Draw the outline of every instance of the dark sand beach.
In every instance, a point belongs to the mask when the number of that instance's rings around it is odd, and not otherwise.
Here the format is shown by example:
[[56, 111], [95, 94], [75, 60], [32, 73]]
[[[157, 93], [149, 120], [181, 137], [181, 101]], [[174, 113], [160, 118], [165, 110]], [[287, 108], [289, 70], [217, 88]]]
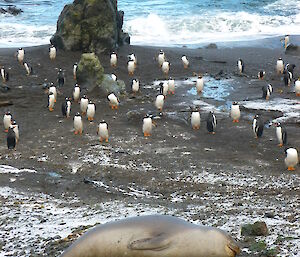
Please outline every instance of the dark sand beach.
[[[72, 76], [72, 65], [79, 60], [81, 53], [58, 51], [56, 61], [49, 61], [48, 46], [26, 48], [26, 60], [33, 66], [34, 74], [26, 77], [24, 68], [19, 65], [14, 56], [16, 49], [0, 49], [0, 65], [4, 65], [10, 72], [9, 91], [0, 93], [0, 101], [11, 100], [13, 105], [0, 108], [0, 113], [10, 110], [20, 127], [20, 141], [15, 152], [8, 152], [6, 145], [6, 135], [2, 129], [0, 135], [0, 164], [18, 168], [0, 175], [0, 218], [0, 249], [2, 256], [58, 256], [85, 226], [130, 216], [157, 213], [175, 215], [199, 224], [216, 226], [228, 232], [239, 241], [243, 250], [240, 256], [262, 256], [248, 249], [254, 242], [240, 235], [241, 225], [259, 220], [267, 222], [270, 236], [258, 238], [266, 243], [268, 249], [276, 249], [280, 256], [298, 256], [300, 250], [299, 225], [300, 194], [299, 165], [295, 171], [286, 171], [284, 147], [278, 147], [273, 122], [284, 117], [282, 121], [288, 132], [288, 146], [300, 147], [300, 99], [296, 97], [293, 88], [285, 87], [281, 77], [275, 71], [276, 60], [281, 56], [285, 62], [296, 64], [295, 79], [300, 75], [300, 56], [286, 55], [283, 48], [269, 48], [263, 43], [264, 48], [259, 46], [224, 48], [163, 48], [171, 65], [170, 74], [176, 81], [176, 94], [167, 97], [163, 114], [155, 119], [156, 125], [150, 138], [144, 138], [142, 132], [142, 117], [149, 112], [158, 115], [153, 104], [159, 87], [152, 82], [165, 79], [155, 59], [160, 48], [136, 46], [124, 46], [117, 51], [119, 59], [117, 69], [112, 69], [109, 64], [109, 53], [98, 56], [107, 74], [114, 73], [126, 83], [128, 94], [120, 97], [120, 108], [116, 111], [109, 108], [107, 99], [95, 91], [85, 93], [96, 103], [96, 116], [93, 124], [84, 119], [84, 134], [76, 137], [73, 133], [73, 116], [79, 109], [78, 104], [72, 102], [72, 118], [64, 119], [61, 113], [61, 104], [65, 96], [71, 96], [75, 82]], [[65, 70], [66, 82], [60, 91], [54, 112], [50, 113], [47, 108], [47, 95], [43, 89], [43, 83], [56, 80], [58, 68]], [[133, 51], [139, 59], [135, 76], [141, 83], [141, 92], [134, 97], [130, 91], [131, 79], [127, 73], [127, 55]], [[256, 113], [260, 113], [266, 124], [263, 137], [255, 140], [252, 130], [252, 119]], [[202, 123], [199, 131], [192, 130], [189, 120], [189, 109], [190, 105], [199, 105]], [[202, 96], [193, 94], [194, 80], [193, 72], [201, 72], [209, 83]], [[110, 130], [110, 143], [100, 143], [96, 134], [97, 123], [104, 119], [108, 122]], [[218, 121], [216, 135], [207, 134], [205, 119], [209, 110], [214, 110]], [[230, 103], [235, 100], [240, 102], [242, 113], [240, 123], [233, 123], [229, 115]], [[269, 102], [271, 106], [265, 106], [261, 88], [267, 83], [272, 83], [274, 91]], [[245, 75], [238, 75], [236, 63], [239, 57], [245, 61]], [[185, 71], [180, 60], [183, 53], [190, 59], [190, 67]], [[258, 70], [266, 70], [266, 76], [264, 81], [257, 80]], [[273, 108], [278, 103], [281, 107]]]

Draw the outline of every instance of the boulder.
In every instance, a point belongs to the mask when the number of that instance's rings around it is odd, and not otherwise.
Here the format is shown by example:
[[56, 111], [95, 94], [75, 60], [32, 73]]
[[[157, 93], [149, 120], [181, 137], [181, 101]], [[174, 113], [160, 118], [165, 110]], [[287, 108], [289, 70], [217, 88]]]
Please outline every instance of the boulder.
[[246, 236], [264, 236], [268, 235], [268, 229], [266, 224], [267, 223], [258, 221], [253, 224], [246, 224], [242, 226], [241, 231], [241, 235]]
[[68, 50], [100, 53], [106, 51], [110, 51], [119, 45], [130, 42], [129, 35], [122, 30], [124, 12], [117, 10], [117, 0], [75, 0], [73, 3], [65, 6], [60, 15], [57, 22], [57, 30], [50, 40], [52, 44], [59, 48]]
[[124, 93], [125, 93], [126, 87], [124, 81], [120, 80], [114, 81], [111, 76], [112, 75], [105, 74], [102, 82], [100, 86], [99, 87], [100, 93], [104, 95], [106, 97], [108, 94], [113, 93], [118, 96]]

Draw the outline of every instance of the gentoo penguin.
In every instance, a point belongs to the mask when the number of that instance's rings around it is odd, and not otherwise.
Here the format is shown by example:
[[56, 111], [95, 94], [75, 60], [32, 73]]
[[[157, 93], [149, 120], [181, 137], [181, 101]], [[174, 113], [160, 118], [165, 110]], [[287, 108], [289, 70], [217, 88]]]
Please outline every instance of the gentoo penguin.
[[262, 137], [263, 133], [264, 125], [264, 123], [260, 116], [257, 114], [256, 114], [253, 120], [252, 127], [253, 131], [255, 135], [255, 139], [256, 138]]
[[128, 55], [128, 57], [129, 59], [134, 61], [135, 68], [137, 65], [137, 56], [136, 58], [135, 54], [131, 53], [133, 54]]
[[69, 98], [67, 97], [66, 97], [64, 102], [63, 102], [61, 107], [62, 111], [62, 115], [67, 118], [71, 117], [70, 116], [71, 108], [71, 102]]
[[169, 72], [170, 67], [170, 63], [168, 61], [164, 61], [161, 68], [164, 75], [167, 76]]
[[287, 70], [284, 70], [283, 75], [284, 73], [283, 82], [284, 80], [284, 85], [289, 87], [291, 85], [292, 77], [292, 73]]
[[165, 98], [167, 95], [169, 90], [168, 87], [168, 82], [164, 81], [166, 82], [162, 82], [158, 85], [163, 88], [162, 92]]
[[278, 122], [277, 124], [276, 122], [276, 136], [278, 140], [280, 148], [281, 146], [282, 148], [282, 146], [287, 144], [287, 134], [286, 129], [281, 125], [282, 124]]
[[144, 136], [144, 137], [148, 137], [152, 135], [152, 129], [153, 125], [152, 116], [148, 114], [143, 118], [143, 124], [142, 129]]
[[94, 119], [96, 108], [95, 104], [93, 102], [89, 101], [89, 103], [87, 107], [87, 118], [89, 121], [93, 121]]
[[25, 52], [26, 51], [22, 48], [19, 48], [17, 52], [17, 59], [20, 64], [22, 64], [24, 60]]
[[74, 133], [75, 135], [79, 134], [81, 135], [83, 131], [83, 125], [82, 118], [80, 114], [80, 113], [77, 112], [75, 116], [74, 117], [74, 129], [75, 129]]
[[100, 122], [97, 129], [97, 133], [99, 136], [100, 143], [101, 141], [102, 143], [105, 139], [105, 142], [108, 142], [109, 138], [108, 127], [108, 125], [104, 120]]
[[76, 62], [73, 66], [73, 76], [74, 80], [77, 80], [77, 75], [78, 63]]
[[48, 108], [51, 113], [54, 109], [55, 102], [55, 98], [53, 92], [49, 92], [48, 99]]
[[184, 68], [185, 69], [187, 69], [189, 66], [189, 61], [185, 55], [184, 54], [181, 58]]
[[211, 111], [210, 111], [207, 117], [207, 129], [210, 134], [215, 134], [215, 130], [217, 125], [217, 121], [215, 116], [213, 112]]
[[200, 113], [198, 108], [194, 108], [190, 107], [191, 109], [191, 124], [193, 129], [196, 130], [200, 129], [200, 121], [201, 123]]
[[5, 67], [1, 67], [0, 69], [0, 73], [3, 81], [4, 83], [8, 81], [9, 79], [9, 74], [5, 69]]
[[196, 89], [198, 94], [199, 94], [203, 91], [204, 85], [204, 80], [202, 76], [203, 75], [198, 75], [198, 77], [196, 81]]
[[270, 100], [269, 99], [273, 91], [272, 85], [270, 84], [266, 85], [262, 87], [263, 94], [262, 98], [266, 100]]
[[111, 67], [115, 68], [116, 66], [117, 68], [117, 54], [114, 52], [112, 52], [110, 56], [110, 61]]
[[158, 60], [159, 67], [161, 67], [163, 63], [165, 60], [165, 52], [164, 54], [163, 50], [159, 50], [161, 51], [159, 52], [157, 60]]
[[160, 85], [160, 93], [156, 96], [155, 105], [157, 109], [158, 109], [161, 113], [164, 105], [164, 101], [165, 97], [163, 93], [163, 85]]
[[32, 75], [33, 70], [32, 65], [31, 67], [28, 63], [24, 62], [23, 65], [25, 67], [26, 73], [27, 76]]
[[240, 111], [239, 104], [237, 102], [233, 102], [231, 106], [231, 110], [230, 112], [231, 118], [232, 118], [234, 123], [239, 122], [240, 115]]
[[284, 44], [285, 50], [289, 44], [289, 35], [285, 35], [284, 40]]
[[129, 76], [133, 76], [134, 74], [135, 69], [135, 65], [134, 60], [130, 59], [129, 61], [128, 59], [127, 66]]
[[285, 165], [287, 166], [289, 171], [293, 171], [295, 170], [295, 166], [297, 166], [298, 162], [299, 162], [297, 149], [293, 148], [287, 148], [286, 150], [285, 148], [286, 157], [284, 161], [285, 161]]
[[3, 119], [4, 128], [5, 132], [8, 132], [8, 130], [10, 126], [12, 123], [12, 116], [10, 112], [9, 111], [5, 113]]
[[9, 150], [11, 150], [15, 149], [16, 145], [16, 136], [12, 126], [10, 126], [8, 130], [7, 139], [7, 146]]
[[75, 84], [73, 91], [73, 100], [76, 102], [78, 102], [80, 97], [80, 86], [77, 84]]
[[65, 82], [64, 73], [62, 69], [60, 68], [57, 75], [57, 79], [58, 85], [59, 87], [63, 87]]
[[56, 104], [57, 98], [57, 90], [54, 84], [55, 83], [50, 83], [48, 91], [49, 95], [51, 91], [52, 92], [54, 96], [54, 101]]
[[296, 66], [295, 64], [288, 64], [290, 63], [286, 64], [285, 69], [286, 70], [291, 73], [292, 76], [290, 77], [293, 78], [294, 76], [294, 70]]
[[132, 82], [132, 91], [134, 94], [138, 92], [139, 90], [139, 80], [137, 79], [133, 79]]
[[117, 97], [114, 93], [110, 93], [112, 94], [109, 94], [107, 98], [108, 98], [110, 106], [111, 106], [111, 109], [118, 109], [119, 103], [119, 101]]
[[170, 77], [168, 81], [168, 93], [174, 95], [175, 93], [175, 80], [174, 79]]
[[117, 76], [115, 74], [111, 74], [111, 77], [113, 81], [117, 81]]
[[56, 50], [55, 46], [51, 45], [49, 48], [49, 56], [51, 60], [54, 60], [56, 57]]
[[258, 79], [263, 80], [265, 75], [265, 71], [262, 70], [258, 72]]
[[16, 141], [16, 145], [18, 143], [19, 139], [19, 127], [16, 122], [17, 121], [13, 120], [11, 126], [9, 127], [12, 127], [15, 134]]
[[87, 95], [83, 95], [80, 101], [80, 109], [82, 113], [82, 115], [85, 115], [86, 113], [89, 101], [87, 97], [85, 96]]
[[276, 67], [277, 74], [283, 74], [284, 68], [284, 60], [283, 62], [282, 58], [280, 58], [277, 60]]
[[242, 59], [239, 59], [237, 62], [238, 69], [240, 73], [243, 73], [244, 71], [244, 63]]
[[296, 82], [295, 80], [295, 90], [296, 96], [300, 96], [300, 76]]

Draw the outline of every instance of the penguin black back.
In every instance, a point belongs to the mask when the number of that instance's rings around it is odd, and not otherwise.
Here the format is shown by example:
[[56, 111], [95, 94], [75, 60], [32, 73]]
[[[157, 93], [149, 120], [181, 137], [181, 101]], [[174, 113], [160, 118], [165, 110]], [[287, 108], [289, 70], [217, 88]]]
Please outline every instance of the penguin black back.
[[215, 130], [217, 123], [215, 115], [214, 116], [213, 112], [210, 112], [207, 117], [207, 129], [209, 133], [214, 133], [215, 131]]
[[14, 149], [15, 149], [16, 143], [16, 138], [15, 133], [12, 127], [10, 127], [8, 131], [7, 138], [7, 146], [9, 150]]

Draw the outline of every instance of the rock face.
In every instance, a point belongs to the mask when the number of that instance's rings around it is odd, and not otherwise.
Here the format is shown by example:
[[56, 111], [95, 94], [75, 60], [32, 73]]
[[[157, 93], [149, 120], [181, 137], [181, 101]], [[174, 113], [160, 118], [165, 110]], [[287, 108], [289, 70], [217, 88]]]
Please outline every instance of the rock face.
[[117, 10], [117, 0], [75, 0], [72, 4], [66, 5], [61, 13], [57, 22], [57, 30], [50, 40], [52, 44], [61, 49], [72, 50], [78, 50], [86, 52], [93, 52], [100, 53], [107, 50], [111, 50], [120, 45], [126, 43], [130, 44], [130, 39], [127, 33], [123, 33], [122, 29], [124, 12]]
[[111, 76], [106, 74], [105, 73], [104, 78], [100, 86], [99, 87], [100, 93], [101, 93], [105, 96], [106, 96], [111, 93], [113, 93], [119, 96], [119, 95], [124, 93], [126, 89], [126, 87], [124, 81], [120, 80], [114, 81], [111, 77]]

